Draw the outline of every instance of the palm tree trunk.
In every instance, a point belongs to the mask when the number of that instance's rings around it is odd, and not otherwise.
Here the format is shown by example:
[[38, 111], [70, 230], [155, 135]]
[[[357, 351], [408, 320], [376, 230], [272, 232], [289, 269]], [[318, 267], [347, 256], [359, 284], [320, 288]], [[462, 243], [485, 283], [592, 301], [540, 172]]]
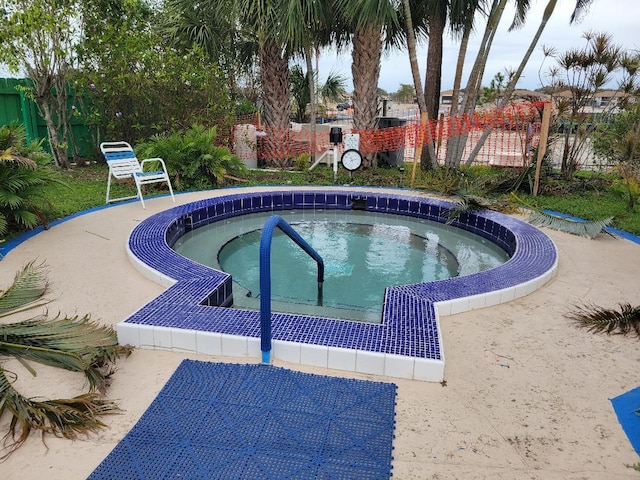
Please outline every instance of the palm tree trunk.
[[459, 49], [453, 86], [452, 100], [450, 114], [452, 116], [458, 114], [460, 90], [465, 59], [472, 27], [472, 23], [470, 22], [465, 26]]
[[[505, 9], [507, 0], [494, 0], [487, 21], [487, 25], [465, 89], [465, 93], [461, 113], [465, 114], [472, 115], [475, 110], [481, 86], [482, 79], [488, 56], [495, 34]], [[465, 130], [457, 135], [450, 137], [448, 144], [445, 165], [452, 168], [458, 168], [461, 163], [463, 154], [468, 137], [468, 133]]]
[[441, 5], [445, 2], [438, 2], [439, 7], [434, 10], [434, 14], [429, 19], [429, 37], [426, 69], [425, 92], [425, 97], [428, 114], [431, 119], [438, 119], [441, 79], [443, 51], [443, 40], [446, 21], [446, 6]]
[[315, 84], [315, 75], [313, 65], [313, 50], [311, 46], [307, 46], [305, 49], [305, 55], [310, 97], [310, 159], [312, 163], [315, 159], [316, 149], [316, 126], [317, 108]]
[[[416, 95], [421, 116], [420, 132], [429, 124], [429, 114], [426, 103], [425, 96], [422, 85], [417, 58], [417, 54], [416, 41], [410, 7], [409, 0], [403, 0], [403, 5], [405, 16], [405, 26], [407, 37], [407, 44], [409, 53], [409, 57]], [[428, 158], [431, 159], [431, 165], [433, 169], [438, 169], [438, 164], [434, 148], [432, 142], [427, 142], [427, 148], [431, 150], [428, 154]], [[418, 149], [422, 150], [422, 140], [420, 139], [416, 145], [416, 153], [418, 153]], [[412, 176], [415, 174], [415, 166], [416, 158], [414, 155], [414, 172]], [[423, 116], [426, 117], [424, 122], [422, 120]]]
[[[549, 20], [552, 15], [557, 4], [557, 0], [549, 0], [545, 8], [541, 22], [528, 48], [517, 69], [506, 88], [502, 97], [499, 102], [498, 109], [502, 109], [510, 100], [516, 85], [538, 42]], [[485, 129], [482, 135], [474, 147], [466, 162], [467, 166], [471, 165], [493, 129], [490, 123]]]
[[[425, 97], [427, 113], [429, 118], [434, 120], [438, 120], [441, 86], [442, 65], [443, 51], [443, 39], [447, 15], [446, 10], [447, 8], [445, 2], [438, 2], [433, 14], [429, 19], [429, 38], [426, 69], [425, 84]], [[433, 145], [433, 138], [424, 143], [421, 156], [421, 169], [426, 170], [429, 165], [437, 167], [438, 162]]]
[[[352, 65], [352, 72], [354, 88], [353, 103], [354, 107], [353, 126], [355, 131], [369, 130], [375, 128], [378, 105], [378, 96], [377, 92], [380, 69], [380, 62], [382, 50], [382, 42], [381, 29], [379, 25], [368, 25], [357, 29], [353, 36]], [[373, 163], [374, 156], [366, 155], [363, 162], [363, 167], [370, 167]], [[367, 148], [364, 144], [360, 146]]]
[[451, 106], [449, 116], [449, 136], [446, 140], [447, 144], [445, 151], [445, 165], [452, 165], [452, 158], [458, 158], [458, 150], [461, 144], [452, 138], [462, 133], [457, 131], [457, 126], [453, 119], [459, 115], [459, 106], [460, 90], [465, 59], [473, 23], [469, 22], [465, 26], [459, 49], [454, 80]]
[[409, 0], [403, 0], [403, 5], [405, 17], [405, 27], [407, 38], [407, 44], [411, 69], [417, 101], [420, 113], [428, 113], [425, 98], [425, 94], [423, 90], [417, 57], [417, 51], [416, 40], [411, 13]]
[[263, 118], [267, 133], [266, 142], [267, 149], [265, 153], [269, 159], [278, 167], [286, 167], [290, 162], [288, 151], [290, 103], [282, 99], [289, 99], [290, 93], [290, 87], [288, 65], [288, 56], [284, 55], [281, 47], [272, 39], [267, 38], [262, 41], [259, 47], [259, 55], [261, 78], [264, 95]]

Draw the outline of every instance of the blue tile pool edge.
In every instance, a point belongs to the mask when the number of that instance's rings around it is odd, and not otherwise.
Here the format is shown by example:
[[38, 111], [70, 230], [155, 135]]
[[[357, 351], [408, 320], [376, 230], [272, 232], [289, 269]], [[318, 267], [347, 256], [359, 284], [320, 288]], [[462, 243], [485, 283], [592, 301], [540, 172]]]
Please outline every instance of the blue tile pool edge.
[[[490, 210], [462, 215], [454, 225], [481, 235], [497, 243], [510, 253], [511, 258], [500, 267], [476, 274], [437, 282], [391, 287], [386, 290], [382, 324], [376, 325], [343, 320], [277, 313], [273, 314], [273, 357], [292, 362], [358, 372], [431, 381], [442, 381], [444, 377], [444, 357], [438, 317], [503, 303], [533, 292], [554, 276], [557, 269], [557, 249], [549, 237], [529, 224]], [[172, 208], [148, 218], [132, 231], [128, 243], [128, 252], [133, 265], [145, 276], [167, 287], [166, 291], [117, 326], [119, 341], [137, 346], [219, 355], [260, 357], [259, 312], [221, 307], [231, 295], [231, 279], [227, 274], [197, 264], [173, 252], [171, 245], [186, 230], [234, 216], [259, 211], [280, 211], [285, 209], [328, 208], [350, 209], [354, 200], [359, 200], [368, 211], [400, 214], [444, 222], [453, 203], [421, 196], [387, 194], [344, 188], [322, 189], [301, 189], [292, 190], [268, 190], [215, 197]]]

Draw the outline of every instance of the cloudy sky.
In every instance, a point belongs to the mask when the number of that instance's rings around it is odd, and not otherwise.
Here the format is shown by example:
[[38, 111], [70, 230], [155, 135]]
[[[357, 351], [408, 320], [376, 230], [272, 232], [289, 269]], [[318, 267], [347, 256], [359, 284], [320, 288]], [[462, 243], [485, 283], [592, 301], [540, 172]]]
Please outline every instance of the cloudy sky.
[[[544, 72], [552, 63], [550, 58], [543, 63], [542, 45], [554, 46], [561, 52], [574, 48], [581, 48], [586, 44], [582, 36], [585, 31], [607, 32], [612, 35], [615, 42], [629, 49], [640, 50], [640, 0], [595, 0], [580, 22], [569, 25], [569, 20], [576, 0], [560, 0], [552, 17], [547, 25], [518, 85], [519, 88], [535, 89], [542, 85], [538, 72], [542, 64]], [[495, 74], [509, 67], [516, 69], [530, 42], [538, 26], [548, 0], [533, 0], [525, 26], [516, 31], [506, 32], [513, 16], [513, 10], [505, 12], [500, 29], [495, 38], [485, 73], [483, 84], [488, 84]], [[401, 84], [413, 84], [407, 52], [396, 52], [384, 55], [381, 71], [379, 86], [391, 93], [396, 92]], [[349, 79], [348, 91], [352, 89], [350, 65], [351, 61], [350, 52], [340, 56], [333, 52], [329, 52], [322, 55], [319, 64], [320, 78], [322, 82], [330, 72], [340, 73]], [[458, 45], [450, 40], [445, 44], [442, 86], [443, 90], [452, 87], [457, 57]], [[484, 28], [483, 22], [478, 21], [476, 25], [477, 31], [470, 41], [465, 72], [462, 79], [464, 83], [476, 54]], [[418, 56], [423, 83], [427, 53], [426, 43], [419, 48]]]
[[[613, 36], [614, 41], [629, 49], [640, 50], [640, 0], [595, 0], [580, 22], [569, 25], [569, 19], [576, 0], [560, 0], [518, 85], [519, 88], [535, 89], [548, 82], [544, 79], [540, 81], [539, 71], [542, 64], [544, 72], [553, 63], [548, 58], [543, 65], [542, 45], [554, 46], [561, 52], [571, 48], [580, 48], [586, 45], [582, 36], [585, 31], [607, 32]], [[542, 16], [547, 0], [532, 0], [532, 5], [525, 26], [516, 31], [506, 32], [513, 15], [513, 10], [505, 12], [500, 29], [495, 38], [486, 70], [483, 84], [487, 85], [495, 74], [509, 67], [515, 69], [525, 52]], [[379, 86], [390, 93], [396, 92], [401, 84], [413, 84], [407, 53], [396, 51], [384, 55], [382, 65]], [[319, 78], [322, 83], [330, 72], [342, 74], [347, 80], [347, 90], [352, 91], [350, 52], [338, 55], [333, 51], [322, 54], [319, 64]], [[445, 45], [442, 86], [443, 90], [452, 87], [458, 48], [458, 44], [449, 39]], [[478, 20], [476, 32], [470, 42], [465, 72], [463, 78], [463, 85], [478, 48], [483, 31], [484, 24]], [[419, 47], [418, 56], [423, 83], [427, 52], [425, 43]], [[7, 76], [7, 72], [0, 64], [0, 76]]]

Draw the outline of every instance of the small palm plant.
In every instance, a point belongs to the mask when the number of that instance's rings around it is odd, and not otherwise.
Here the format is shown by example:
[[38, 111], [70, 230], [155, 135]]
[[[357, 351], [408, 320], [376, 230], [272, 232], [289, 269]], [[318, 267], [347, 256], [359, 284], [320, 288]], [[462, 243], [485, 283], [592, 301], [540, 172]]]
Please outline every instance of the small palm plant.
[[36, 201], [45, 202], [49, 201], [43, 195], [43, 186], [53, 182], [65, 185], [56, 176], [50, 166], [51, 156], [44, 151], [42, 146], [43, 140], [26, 143], [26, 135], [24, 126], [16, 123], [0, 127], [0, 237], [4, 236], [9, 230], [30, 229], [41, 223], [46, 229], [48, 224], [46, 217], [39, 207]]
[[9, 430], [4, 438], [3, 452], [0, 459], [5, 459], [27, 440], [31, 431], [40, 431], [44, 440], [46, 434], [71, 439], [95, 431], [104, 426], [100, 416], [119, 412], [116, 404], [101, 397], [105, 392], [117, 358], [130, 353], [131, 347], [118, 345], [114, 329], [91, 321], [88, 315], [83, 317], [63, 317], [59, 315], [51, 319], [45, 313], [26, 320], [10, 323], [3, 322], [8, 316], [46, 305], [44, 296], [48, 290], [45, 265], [30, 262], [17, 274], [11, 286], [5, 291], [0, 291], [0, 356], [12, 357], [34, 376], [36, 372], [31, 363], [34, 362], [85, 374], [88, 386], [88, 392], [70, 399], [42, 400], [23, 396], [12, 386], [18, 376], [0, 364], [0, 419], [6, 415], [10, 415]]

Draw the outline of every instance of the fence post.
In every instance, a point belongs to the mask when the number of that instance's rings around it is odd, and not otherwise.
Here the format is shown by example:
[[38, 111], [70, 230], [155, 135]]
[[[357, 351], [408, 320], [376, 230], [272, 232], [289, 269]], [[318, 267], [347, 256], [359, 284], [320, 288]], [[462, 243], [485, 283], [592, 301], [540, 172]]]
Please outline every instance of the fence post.
[[543, 109], [539, 143], [538, 146], [538, 151], [534, 183], [533, 194], [534, 198], [538, 194], [541, 166], [542, 160], [546, 152], [547, 141], [550, 123], [551, 109], [551, 102], [546, 102]]

